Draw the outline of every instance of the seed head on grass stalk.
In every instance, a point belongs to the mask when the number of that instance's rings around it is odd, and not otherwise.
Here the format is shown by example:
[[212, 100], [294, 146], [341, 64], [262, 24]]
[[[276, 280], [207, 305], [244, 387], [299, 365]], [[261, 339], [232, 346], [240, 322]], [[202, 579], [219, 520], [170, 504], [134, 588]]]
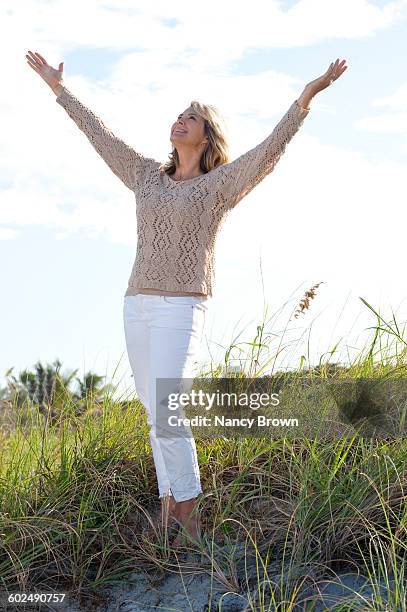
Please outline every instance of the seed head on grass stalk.
[[323, 280], [306, 291], [303, 297], [297, 307], [294, 313], [294, 318], [298, 318], [299, 315], [309, 308], [310, 304], [310, 300], [314, 298], [316, 294], [315, 292], [318, 287], [323, 283]]

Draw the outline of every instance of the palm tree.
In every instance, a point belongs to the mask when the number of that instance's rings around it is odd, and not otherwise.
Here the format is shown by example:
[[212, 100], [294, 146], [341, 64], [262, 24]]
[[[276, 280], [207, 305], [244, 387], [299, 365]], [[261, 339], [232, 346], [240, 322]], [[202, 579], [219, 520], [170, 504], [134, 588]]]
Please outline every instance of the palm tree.
[[[76, 376], [78, 369], [62, 374], [61, 369], [62, 363], [57, 358], [53, 363], [44, 365], [40, 360], [34, 366], [33, 371], [24, 368], [17, 376], [12, 375], [13, 367], [6, 372], [9, 396], [14, 405], [21, 406], [26, 402], [38, 406], [40, 413], [46, 413], [52, 418], [60, 414], [64, 407], [74, 405], [76, 414], [80, 414], [86, 410], [88, 402], [97, 404], [103, 400], [104, 396], [115, 388], [110, 384], [102, 384], [105, 376], [101, 376], [91, 371], [85, 373], [82, 380]], [[74, 379], [77, 383], [77, 390], [73, 391], [70, 387]]]
[[82, 410], [84, 410], [88, 401], [92, 404], [97, 404], [103, 401], [104, 396], [113, 390], [115, 388], [110, 383], [102, 384], [102, 383], [106, 376], [101, 376], [91, 371], [84, 374], [82, 381], [79, 377], [75, 377], [78, 384], [79, 390], [78, 392], [74, 394], [74, 398], [78, 400], [82, 405]]
[[72, 398], [72, 393], [69, 387], [78, 370], [72, 371], [65, 375], [60, 372], [62, 364], [58, 359], [51, 364], [43, 365], [39, 360], [34, 366], [34, 372], [24, 368], [17, 376], [12, 375], [13, 367], [6, 372], [7, 382], [11, 397], [16, 404], [20, 406], [27, 400], [38, 406], [40, 411], [43, 412], [51, 406], [55, 408], [61, 407], [67, 398]]

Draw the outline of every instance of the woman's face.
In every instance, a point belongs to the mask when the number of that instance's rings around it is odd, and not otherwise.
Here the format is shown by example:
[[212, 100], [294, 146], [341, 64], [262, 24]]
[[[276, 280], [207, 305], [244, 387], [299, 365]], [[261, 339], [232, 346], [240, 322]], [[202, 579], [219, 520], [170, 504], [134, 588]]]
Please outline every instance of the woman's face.
[[205, 126], [204, 119], [197, 114], [190, 106], [182, 113], [178, 117], [176, 122], [172, 126], [170, 139], [173, 144], [180, 144], [182, 143], [190, 145], [198, 145], [202, 143], [202, 140], [205, 136]]

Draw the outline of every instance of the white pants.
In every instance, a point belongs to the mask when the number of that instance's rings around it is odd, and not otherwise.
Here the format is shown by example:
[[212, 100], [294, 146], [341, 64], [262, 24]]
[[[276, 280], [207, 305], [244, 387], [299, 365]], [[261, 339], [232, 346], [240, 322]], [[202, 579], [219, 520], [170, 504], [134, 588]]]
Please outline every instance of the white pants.
[[169, 438], [156, 436], [156, 409], [162, 409], [156, 395], [156, 378], [193, 378], [197, 369], [197, 356], [203, 335], [207, 310], [212, 298], [204, 296], [168, 296], [138, 293], [137, 295], [124, 297], [123, 314], [124, 329], [128, 356], [134, 379], [137, 395], [146, 410], [150, 431], [149, 435], [156, 471], [160, 498], [172, 494], [177, 502], [187, 500], [197, 496], [201, 491], [200, 476], [195, 442], [192, 436]]

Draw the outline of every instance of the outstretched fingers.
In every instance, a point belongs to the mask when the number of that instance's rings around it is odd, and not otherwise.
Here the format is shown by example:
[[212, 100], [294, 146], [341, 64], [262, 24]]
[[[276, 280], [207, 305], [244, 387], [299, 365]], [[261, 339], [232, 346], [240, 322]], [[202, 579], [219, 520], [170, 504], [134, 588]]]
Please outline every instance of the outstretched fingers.
[[35, 55], [41, 60], [43, 64], [47, 65], [47, 63], [45, 59], [37, 52], [35, 52]]
[[41, 66], [46, 64], [45, 60], [37, 53], [34, 53], [30, 51], [28, 51], [27, 55], [26, 53], [26, 58], [28, 58], [32, 63], [38, 67], [42, 67]]
[[335, 62], [331, 62], [331, 63], [328, 69], [325, 74], [325, 75], [329, 76], [332, 80], [336, 80], [347, 68], [348, 67], [344, 65], [346, 62], [346, 60], [341, 60], [343, 61], [339, 62], [339, 57]]
[[27, 58], [27, 62], [29, 66], [37, 72], [39, 72], [39, 69], [37, 64], [36, 64], [26, 56]]

